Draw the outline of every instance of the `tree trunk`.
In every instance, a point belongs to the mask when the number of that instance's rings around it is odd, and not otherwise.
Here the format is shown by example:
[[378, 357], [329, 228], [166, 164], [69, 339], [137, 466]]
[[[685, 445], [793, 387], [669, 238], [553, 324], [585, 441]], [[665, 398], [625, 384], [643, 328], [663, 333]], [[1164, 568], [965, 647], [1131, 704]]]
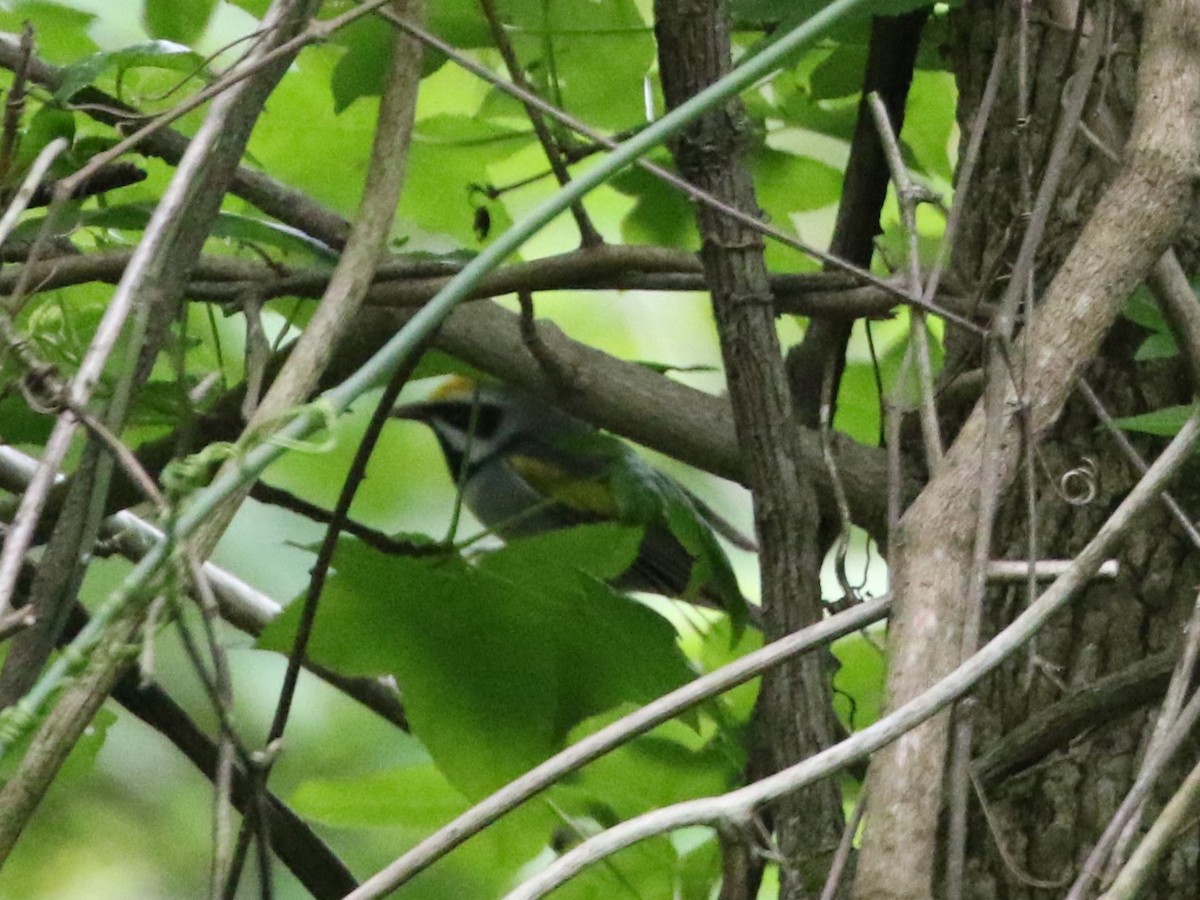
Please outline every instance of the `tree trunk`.
[[[1152, 685], [1147, 674], [1139, 703], [1113, 702], [1055, 739], [1052, 753], [1037, 752], [1008, 766], [984, 768], [980, 778], [990, 817], [986, 819], [977, 794], [971, 795], [964, 896], [983, 898], [1061, 897], [1130, 786], [1153, 726], [1165, 679], [1159, 665]], [[1053, 720], [1065, 697], [1166, 650], [1176, 653], [1200, 583], [1200, 554], [1160, 505], [1151, 512], [1120, 552], [1121, 575], [1114, 581], [1097, 581], [1038, 636], [1035, 643], [984, 683], [972, 712], [975, 759], [1034, 715]], [[1034, 185], [1061, 107], [1062, 73], [1070, 68], [1074, 20], [1054, 21], [1048, 7], [1030, 6], [1025, 55], [1029, 81], [1028, 124], [1021, 129], [1017, 89], [1019, 19], [1011, 3], [971, 2], [954, 15], [952, 55], [960, 90], [959, 119], [967, 139], [998, 38], [1008, 32], [1011, 66], [991, 118], [968, 208], [954, 246], [953, 271], [959, 283], [991, 300], [1002, 294], [1022, 227], [1022, 182]], [[1010, 490], [997, 518], [993, 558], [1024, 559], [1029, 553], [1030, 507], [1036, 532], [1035, 557], [1067, 558], [1079, 551], [1138, 478], [1087, 404], [1077, 394], [1034, 456], [1035, 494], [1030, 506], [1021, 478]], [[1123, 416], [1189, 401], [1189, 383], [1177, 359], [1137, 362], [1133, 355], [1147, 332], [1122, 318], [1107, 337], [1099, 357], [1083, 376], [1113, 415]], [[1093, 142], [1077, 138], [1034, 274], [1035, 295], [1057, 269], [1115, 169]], [[1130, 129], [1141, 22], [1117, 3], [1110, 50], [1083, 120], [1094, 136], [1119, 154]], [[1194, 826], [1179, 841], [1144, 896], [1175, 898], [1200, 896], [1200, 835]], [[1025, 585], [988, 591], [981, 640], [988, 640], [1029, 602]], [[1146, 825], [1196, 759], [1196, 746], [1184, 747], [1151, 801]], [[948, 336], [947, 376], [978, 365], [977, 345]], [[1195, 465], [1175, 488], [1175, 497], [1194, 515], [1199, 483]], [[1164, 441], [1134, 437], [1134, 443], [1147, 459], [1157, 453]]]

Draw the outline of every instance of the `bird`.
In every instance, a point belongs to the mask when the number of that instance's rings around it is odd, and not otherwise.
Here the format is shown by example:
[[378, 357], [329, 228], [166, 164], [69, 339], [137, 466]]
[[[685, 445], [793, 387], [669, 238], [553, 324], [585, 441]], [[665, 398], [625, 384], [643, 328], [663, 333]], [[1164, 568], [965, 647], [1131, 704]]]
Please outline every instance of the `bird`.
[[430, 428], [438, 441], [452, 478], [459, 484], [463, 503], [483, 525], [503, 540], [541, 534], [582, 524], [616, 522], [645, 529], [635, 562], [612, 585], [619, 590], [651, 592], [726, 611], [737, 625], [756, 622], [755, 610], [746, 603], [717, 535], [744, 549], [755, 549], [754, 544], [678, 481], [654, 467], [624, 442], [516, 387], [455, 374], [443, 382], [423, 401], [398, 405], [390, 412], [393, 418], [419, 422]]

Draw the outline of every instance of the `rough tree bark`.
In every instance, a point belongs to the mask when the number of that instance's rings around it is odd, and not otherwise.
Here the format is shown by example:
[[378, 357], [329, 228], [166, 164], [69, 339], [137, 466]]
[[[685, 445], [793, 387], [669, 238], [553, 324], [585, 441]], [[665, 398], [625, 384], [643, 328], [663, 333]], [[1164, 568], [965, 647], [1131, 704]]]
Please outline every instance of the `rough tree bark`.
[[[1077, 136], [1037, 259], [1033, 291], [1042, 304], [1011, 355], [1022, 386], [1029, 433], [1038, 444], [1034, 462], [1038, 556], [1066, 557], [1079, 550], [1136, 479], [1071, 390], [1077, 374], [1090, 378], [1119, 415], [1186, 401], [1187, 383], [1170, 364], [1135, 365], [1133, 355], [1141, 335], [1129, 322], [1113, 321], [1129, 292], [1178, 233], [1194, 197], [1197, 150], [1193, 119], [1197, 115], [1195, 6], [1184, 2], [1146, 3], [1146, 22], [1118, 3], [1110, 31], [1099, 8], [1085, 10], [1082, 46], [1101, 35], [1110, 42], [1084, 117], [1092, 139]], [[1197, 561], [1162, 518], [1148, 524], [1126, 544], [1120, 580], [1092, 586], [1029, 650], [986, 684], [972, 713], [977, 750], [1079, 686], [1179, 643], [1179, 626], [1193, 604]], [[999, 830], [991, 830], [973, 800], [964, 897], [1063, 897], [1069, 879], [1129, 786], [1150, 717], [1143, 713], [1097, 726], [1037, 765], [988, 790]], [[944, 466], [906, 515], [891, 551], [896, 600], [889, 691], [893, 703], [909, 698], [954, 665], [959, 651], [967, 590], [983, 437], [982, 407], [977, 407], [959, 433]], [[1018, 128], [1017, 63], [1009, 66], [954, 252], [955, 276], [986, 300], [1003, 294], [1025, 223], [1019, 165], [1025, 165], [1035, 191], [1075, 52], [1075, 9], [1030, 6], [1025, 63], [1030, 85], [1028, 119]], [[947, 719], [938, 718], [876, 757], [869, 778], [872, 816], [860, 860], [855, 897], [917, 898], [939, 893], [938, 826]], [[1006, 30], [1016, 48], [1019, 24], [1013, 3], [970, 2], [955, 14], [953, 57], [960, 87], [960, 121], [968, 134], [998, 38]], [[1022, 559], [1028, 554], [1026, 500], [1010, 488], [996, 523], [991, 556]], [[1160, 873], [1156, 897], [1195, 896], [1197, 851], [1194, 833]], [[1026, 446], [1017, 403], [1012, 402], [995, 462], [1002, 486], [1019, 485], [1019, 461]], [[1024, 587], [990, 593], [984, 604], [984, 641], [1024, 607]], [[1098, 488], [1095, 498], [1078, 507], [1065, 501], [1059, 479], [1093, 458]], [[949, 336], [947, 375], [980, 364], [979, 344]], [[1097, 139], [1122, 157], [1116, 165], [1096, 146]]]
[[[1096, 583], [1040, 636], [1029, 654], [1013, 660], [986, 683], [973, 714], [977, 751], [1074, 691], [1162, 651], [1177, 652], [1200, 578], [1200, 555], [1161, 507], [1132, 535], [1120, 557], [1122, 576], [1114, 582]], [[997, 830], [991, 831], [977, 801], [972, 803], [964, 896], [984, 898], [1028, 898], [1066, 895], [1066, 885], [1038, 888], [1029, 878], [1052, 882], [1072, 877], [1130, 786], [1154, 722], [1154, 706], [1111, 720], [1106, 715], [1045, 759], [1020, 770], [986, 792]], [[1083, 401], [1075, 397], [1041, 445], [1035, 518], [1041, 554], [1063, 558], [1077, 552], [1133, 484], [1136, 476]], [[1019, 210], [1018, 129], [1002, 126], [991, 129], [981, 160], [981, 177], [954, 250], [955, 271], [966, 283], [985, 287], [1011, 256], [1002, 249]], [[1084, 376], [1114, 415], [1128, 415], [1189, 401], [1189, 385], [1178, 359], [1137, 363], [1133, 357], [1146, 332], [1119, 319]], [[1077, 139], [1068, 167], [1071, 176], [1058, 197], [1038, 267], [1040, 285], [1059, 266], [1115, 169], [1096, 146]], [[1102, 103], [1089, 102], [1086, 125], [1119, 153], [1132, 120], [1136, 89], [1136, 60], [1143, 24], [1118, 5]], [[1059, 108], [1060, 73], [1072, 48], [1070, 20], [1032, 22], [1028, 34], [1028, 67], [1032, 79], [1028, 156], [1041, 160]], [[955, 17], [954, 64], [960, 88], [960, 120], [967, 128], [981, 93], [994, 41], [1006, 30], [1015, 42], [1018, 23], [999, 3], [970, 3]], [[1200, 883], [1200, 836], [1194, 828], [1178, 844], [1144, 897], [1195, 897]], [[1012, 496], [999, 513], [994, 556], [1020, 559], [1028, 553], [1028, 514], [1023, 497]], [[992, 591], [986, 601], [984, 641], [1025, 605], [1024, 586]], [[1064, 474], [1087, 463], [1094, 460], [1096, 497], [1082, 506], [1068, 503], [1055, 487]], [[1150, 813], [1168, 797], [1198, 752], [1194, 742], [1164, 779]], [[1174, 495], [1192, 515], [1200, 508], [1195, 468], [1176, 485]], [[998, 124], [1016, 121], [1014, 79], [1002, 90], [993, 118]], [[1145, 438], [1134, 441], [1145, 457], [1155, 454], [1163, 442]], [[951, 347], [952, 358], [965, 361], [971, 354], [960, 345]], [[1198, 271], [1194, 251], [1183, 260], [1190, 273]], [[1195, 245], [1194, 218], [1183, 245]], [[1000, 845], [1015, 866], [1002, 861]]]
[[[712, 296], [736, 430], [754, 500], [756, 529], [760, 546], [765, 635], [776, 639], [820, 619], [818, 508], [813, 484], [796, 467], [801, 454], [781, 349], [776, 331], [761, 236], [706, 207], [696, 208], [703, 244], [701, 255]], [[675, 107], [727, 73], [731, 64], [729, 26], [721, 0], [676, 0], [655, 3], [655, 25], [664, 95]], [[768, 766], [778, 770], [831, 744], [835, 735], [828, 683], [819, 655], [811, 655], [765, 676], [760, 714]], [[683, 177], [741, 210], [757, 212], [754, 185], [744, 159], [746, 121], [740, 103], [734, 102], [695, 121], [671, 145]], [[808, 871], [812, 861], [833, 852], [842, 828], [842, 811], [836, 786], [826, 781], [781, 802], [773, 811], [777, 842], [788, 864], [781, 868], [781, 898], [807, 897], [823, 875]], [[749, 867], [744, 890], [727, 864], [724, 897], [755, 893], [757, 873]]]

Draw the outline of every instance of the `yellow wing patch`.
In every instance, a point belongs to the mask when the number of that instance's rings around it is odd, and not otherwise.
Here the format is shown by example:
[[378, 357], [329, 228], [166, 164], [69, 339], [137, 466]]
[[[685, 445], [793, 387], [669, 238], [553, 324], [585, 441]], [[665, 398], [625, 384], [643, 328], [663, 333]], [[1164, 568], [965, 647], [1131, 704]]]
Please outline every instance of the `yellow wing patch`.
[[606, 479], [600, 478], [581, 479], [545, 461], [526, 456], [510, 455], [506, 460], [514, 471], [539, 493], [579, 512], [610, 519], [618, 518], [618, 510], [612, 490]]

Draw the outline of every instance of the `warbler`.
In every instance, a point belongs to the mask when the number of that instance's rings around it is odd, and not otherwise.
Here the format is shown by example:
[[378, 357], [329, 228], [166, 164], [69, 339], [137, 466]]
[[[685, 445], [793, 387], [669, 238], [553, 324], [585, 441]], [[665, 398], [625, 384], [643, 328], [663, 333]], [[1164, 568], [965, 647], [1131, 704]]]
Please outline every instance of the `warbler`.
[[391, 416], [421, 422], [432, 428], [467, 508], [501, 539], [528, 536], [583, 524], [614, 521], [644, 528], [638, 555], [628, 570], [613, 585], [619, 589], [651, 592], [725, 610], [738, 622], [754, 621], [716, 534], [745, 549], [755, 549], [753, 544], [678, 481], [655, 468], [620, 440], [522, 391], [500, 383], [482, 383], [454, 375], [422, 402], [397, 406]]

